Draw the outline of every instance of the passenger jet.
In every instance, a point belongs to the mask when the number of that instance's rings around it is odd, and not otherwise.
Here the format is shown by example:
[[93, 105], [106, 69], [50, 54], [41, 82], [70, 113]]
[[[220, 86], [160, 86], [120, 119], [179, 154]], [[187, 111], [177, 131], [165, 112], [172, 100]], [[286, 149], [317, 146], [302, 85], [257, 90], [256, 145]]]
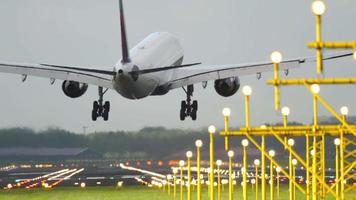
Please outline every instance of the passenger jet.
[[[186, 93], [186, 99], [181, 102], [180, 115], [180, 119], [184, 121], [186, 117], [191, 117], [192, 120], [196, 120], [197, 116], [198, 105], [197, 101], [192, 99], [194, 88], [194, 84], [202, 83], [203, 87], [206, 87], [208, 81], [214, 81], [214, 86], [217, 93], [222, 96], [227, 97], [234, 95], [240, 87], [239, 76], [254, 74], [260, 75], [260, 73], [273, 70], [273, 65], [270, 61], [257, 63], [243, 64], [203, 65], [200, 63], [195, 63], [183, 64], [184, 51], [179, 41], [174, 35], [166, 32], [156, 32], [149, 35], [130, 50], [128, 45], [124, 15], [123, 2], [119, 0], [122, 54], [122, 58], [109, 70], [47, 64], [28, 64], [22, 63], [0, 62], [0, 72], [18, 74], [22, 76], [22, 80], [25, 81], [28, 75], [33, 76], [49, 78], [51, 85], [57, 80], [63, 80], [62, 89], [65, 95], [71, 98], [77, 98], [83, 95], [87, 91], [88, 85], [93, 85], [98, 87], [98, 100], [93, 102], [92, 116], [92, 120], [96, 121], [98, 117], [102, 117], [106, 122], [109, 118], [110, 102], [104, 100], [104, 94], [109, 89], [115, 90], [122, 96], [129, 99], [141, 99], [149, 96], [160, 95], [165, 95], [171, 90], [179, 88], [183, 88]], [[299, 64], [315, 60], [312, 58], [299, 58], [281, 61], [280, 70], [287, 70], [293, 67], [299, 66]], [[353, 54], [340, 54], [342, 55], [326, 57], [323, 59], [330, 59], [348, 56]]]

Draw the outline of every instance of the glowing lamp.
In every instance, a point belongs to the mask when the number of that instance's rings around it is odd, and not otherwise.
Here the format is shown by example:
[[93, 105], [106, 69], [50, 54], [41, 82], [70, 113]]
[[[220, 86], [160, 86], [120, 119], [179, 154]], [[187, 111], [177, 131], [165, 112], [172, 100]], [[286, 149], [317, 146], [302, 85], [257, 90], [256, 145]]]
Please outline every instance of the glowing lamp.
[[345, 116], [348, 115], [349, 109], [348, 111], [348, 107], [344, 106], [340, 108], [340, 110], [341, 114]]
[[216, 131], [216, 127], [212, 125], [208, 127], [208, 131], [210, 134], [214, 134]]
[[290, 138], [289, 140], [288, 138], [288, 145], [290, 146], [294, 146], [295, 142], [294, 139]]
[[294, 166], [297, 165], [298, 161], [296, 159], [292, 159], [292, 163]]
[[250, 144], [249, 143], [247, 139], [243, 139], [241, 142], [241, 144], [245, 147], [246, 147]]
[[247, 85], [243, 87], [242, 90], [243, 94], [246, 96], [250, 96], [252, 93], [252, 88], [249, 86]]
[[229, 108], [225, 108], [222, 110], [223, 116], [228, 117], [231, 115], [231, 109]]
[[273, 53], [272, 51], [270, 58], [273, 63], [277, 64], [281, 63], [282, 59], [282, 54], [280, 52], [276, 51], [274, 51]]
[[195, 144], [197, 148], [198, 146], [198, 148], [202, 147], [203, 143], [202, 144], [202, 140], [196, 140]]
[[288, 116], [290, 114], [290, 110], [289, 107], [283, 107], [281, 111], [284, 116]]
[[338, 138], [337, 137], [334, 141], [334, 144], [337, 146], [339, 146], [341, 142], [342, 141]]
[[221, 166], [222, 165], [222, 161], [221, 160], [217, 160], [216, 163], [217, 166]]
[[311, 87], [311, 89], [313, 93], [314, 94], [318, 94], [320, 91], [320, 86], [317, 84], [313, 84]]
[[326, 10], [326, 6], [324, 2], [320, 0], [316, 0], [318, 1], [314, 1], [312, 4], [312, 10], [315, 15], [322, 15], [324, 14]]
[[180, 160], [179, 162], [179, 166], [182, 167], [185, 165], [185, 161], [184, 160]]
[[228, 150], [228, 157], [232, 158], [234, 155], [234, 151], [230, 150], [229, 152]]
[[254, 165], [259, 166], [260, 164], [260, 160], [259, 159], [255, 159], [254, 161]]
[[186, 157], [189, 158], [190, 158], [194, 155], [193, 154], [191, 151], [187, 151], [186, 153]]
[[275, 151], [273, 150], [271, 150], [268, 152], [271, 157], [274, 157], [275, 155]]

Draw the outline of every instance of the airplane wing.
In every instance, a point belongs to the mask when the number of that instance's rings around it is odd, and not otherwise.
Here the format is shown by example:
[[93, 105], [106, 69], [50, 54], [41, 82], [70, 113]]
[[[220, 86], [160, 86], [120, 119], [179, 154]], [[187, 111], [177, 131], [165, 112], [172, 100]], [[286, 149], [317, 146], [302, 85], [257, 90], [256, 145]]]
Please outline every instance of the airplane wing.
[[[273, 63], [269, 61], [269, 62], [252, 63], [242, 64], [213, 65], [197, 65], [192, 67], [186, 68], [180, 68], [176, 69], [176, 73], [172, 79], [172, 80], [165, 84], [169, 89], [173, 89], [197, 83], [213, 80], [215, 80], [233, 77], [247, 75], [256, 74], [264, 72], [273, 71]], [[288, 70], [292, 68], [299, 67], [301, 63], [311, 62], [315, 62], [315, 57], [310, 57], [306, 58], [301, 58], [284, 60], [284, 61], [280, 63], [279, 68], [281, 70]], [[344, 53], [335, 54], [323, 57], [324, 60], [328, 60], [351, 56], [354, 54], [352, 53]]]
[[85, 68], [64, 66], [44, 64], [34, 64], [18, 63], [0, 62], [0, 72], [7, 73], [23, 75], [26, 79], [27, 76], [32, 76], [48, 78], [53, 80], [57, 79], [62, 80], [74, 81], [94, 85], [101, 86], [101, 87], [113, 89], [112, 79], [115, 72], [108, 70], [104, 70]]

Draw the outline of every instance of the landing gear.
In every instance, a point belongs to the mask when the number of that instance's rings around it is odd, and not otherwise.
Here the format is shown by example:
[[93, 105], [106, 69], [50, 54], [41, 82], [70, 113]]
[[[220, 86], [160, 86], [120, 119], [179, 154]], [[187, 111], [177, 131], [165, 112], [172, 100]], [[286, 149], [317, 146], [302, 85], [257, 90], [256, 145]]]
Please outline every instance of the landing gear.
[[187, 97], [186, 101], [181, 101], [180, 118], [181, 121], [184, 121], [186, 117], [190, 116], [193, 119], [191, 120], [196, 120], [197, 118], [198, 103], [195, 99], [192, 104], [191, 102], [191, 98], [193, 95], [194, 88], [193, 85], [188, 85], [186, 90], [183, 88], [185, 91], [187, 95]]
[[108, 89], [107, 88], [104, 92], [102, 87], [99, 87], [98, 90], [99, 96], [99, 100], [93, 102], [92, 119], [94, 121], [96, 121], [98, 117], [103, 117], [104, 121], [106, 121], [109, 119], [110, 103], [109, 101], [105, 101], [104, 105], [103, 102], [103, 97], [105, 93], [106, 93]]

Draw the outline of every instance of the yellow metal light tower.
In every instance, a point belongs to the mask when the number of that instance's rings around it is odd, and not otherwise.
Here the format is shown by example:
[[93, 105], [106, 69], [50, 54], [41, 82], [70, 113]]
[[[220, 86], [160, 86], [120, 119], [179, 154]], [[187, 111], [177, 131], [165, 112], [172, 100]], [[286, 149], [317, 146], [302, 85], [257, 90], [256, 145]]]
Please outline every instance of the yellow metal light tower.
[[234, 153], [231, 149], [229, 152], [228, 150], [229, 164], [229, 200], [233, 200], [233, 171], [232, 173], [233, 169], [232, 170], [233, 161]]
[[243, 147], [243, 171], [242, 169], [243, 181], [242, 183], [243, 187], [243, 199], [246, 200], [247, 200], [247, 175], [248, 171], [247, 164], [247, 154], [246, 149], [249, 144], [248, 140], [247, 139], [243, 139], [241, 143]]
[[[293, 159], [292, 162], [292, 174], [293, 174], [292, 176], [293, 180], [296, 180], [296, 166], [298, 162], [296, 159]], [[295, 183], [293, 186], [292, 192], [293, 190], [292, 194], [293, 192], [293, 200], [296, 200], [296, 192]]]
[[173, 168], [172, 172], [173, 170], [173, 196], [175, 200], [176, 198], [176, 192], [177, 190], [176, 185], [177, 179], [178, 169], [177, 168]]
[[279, 181], [280, 177], [281, 168], [280, 167], [276, 167], [276, 172], [277, 176], [276, 174], [277, 189], [277, 199], [280, 199], [280, 179]]
[[229, 149], [229, 136], [228, 138], [229, 128], [228, 126], [229, 122], [229, 116], [231, 115], [231, 111], [230, 108], [224, 108], [222, 112], [224, 117], [224, 128], [226, 135], [224, 138], [225, 140], [225, 151], [228, 151]]
[[[274, 182], [273, 178], [274, 180], [273, 171], [274, 171], [273, 168], [273, 163], [271, 160], [270, 165], [270, 200], [274, 200]], [[273, 158], [275, 156], [275, 152], [274, 150], [270, 150], [269, 152], [269, 156]]]
[[258, 178], [258, 168], [260, 164], [260, 160], [256, 159], [254, 161], [255, 168], [255, 172], [256, 186], [255, 195], [256, 193], [255, 198], [255, 200], [258, 200], [258, 181], [259, 183]]
[[340, 198], [340, 187], [339, 187], [340, 185], [338, 181], [339, 181], [339, 162], [340, 164], [339, 155], [339, 147], [341, 142], [339, 138], [337, 138], [334, 140], [335, 148], [335, 180], [336, 190], [336, 194], [337, 198]]
[[201, 159], [200, 150], [203, 144], [204, 143], [200, 140], [196, 140], [195, 144], [197, 149], [197, 200], [201, 200], [201, 177], [200, 179], [201, 173]]
[[187, 194], [187, 199], [190, 200], [191, 200], [191, 159], [193, 155], [191, 151], [187, 151], [186, 153], [187, 161], [187, 169], [188, 173], [187, 184], [188, 188], [187, 191], [188, 189]]
[[[289, 151], [289, 178], [290, 176], [289, 185], [289, 200], [293, 200], [293, 180], [295, 179], [291, 179], [292, 177], [293, 172], [292, 169], [292, 159], [293, 159], [292, 155], [292, 151]], [[292, 138], [288, 139], [288, 144], [291, 149], [293, 147], [295, 143], [294, 139], [290, 139]]]
[[212, 125], [208, 127], [209, 136], [210, 140], [210, 178], [209, 182], [210, 194], [210, 200], [214, 200], [214, 135], [216, 131], [216, 130], [215, 126]]
[[183, 179], [183, 168], [185, 164], [185, 161], [184, 160], [180, 160], [179, 162], [180, 170], [180, 200], [183, 200], [183, 188], [184, 184]]
[[218, 192], [217, 190], [218, 196], [218, 200], [221, 200], [221, 175], [220, 175], [221, 173], [220, 168], [222, 164], [222, 161], [221, 160], [217, 160], [216, 162], [217, 168], [217, 173], [218, 177], [216, 178], [218, 178], [217, 182]]

